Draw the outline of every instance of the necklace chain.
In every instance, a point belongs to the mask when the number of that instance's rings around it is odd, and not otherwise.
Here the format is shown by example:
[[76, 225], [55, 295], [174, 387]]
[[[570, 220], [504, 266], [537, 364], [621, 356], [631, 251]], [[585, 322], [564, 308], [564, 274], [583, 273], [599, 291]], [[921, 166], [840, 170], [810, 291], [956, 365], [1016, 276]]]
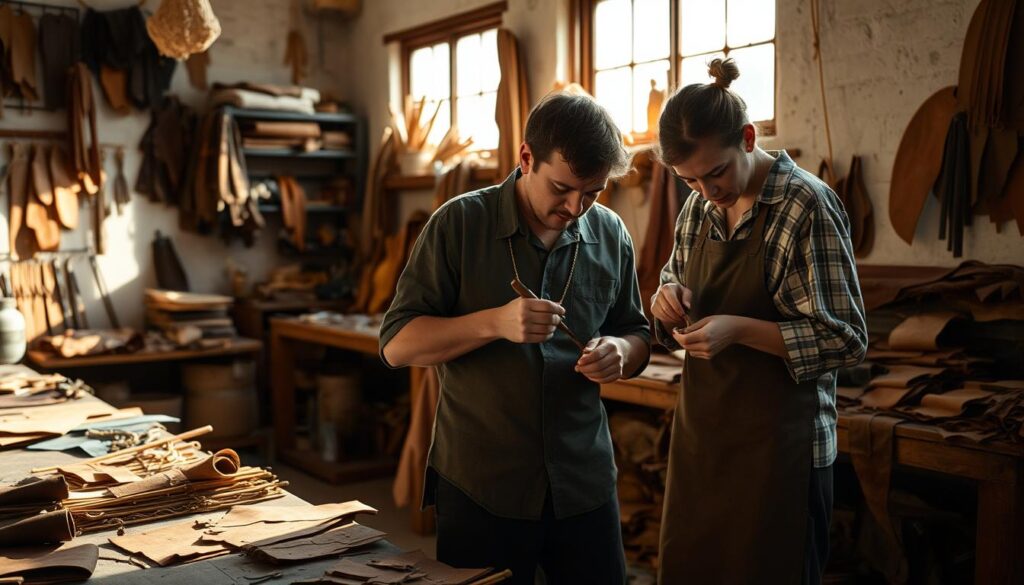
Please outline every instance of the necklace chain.
[[[556, 303], [563, 304], [571, 285], [577, 260], [580, 243], [578, 235], [574, 245], [574, 250], [567, 279], [561, 297]], [[515, 257], [512, 245], [512, 238], [508, 237], [507, 242], [515, 278], [521, 282], [523, 282], [519, 274]]]

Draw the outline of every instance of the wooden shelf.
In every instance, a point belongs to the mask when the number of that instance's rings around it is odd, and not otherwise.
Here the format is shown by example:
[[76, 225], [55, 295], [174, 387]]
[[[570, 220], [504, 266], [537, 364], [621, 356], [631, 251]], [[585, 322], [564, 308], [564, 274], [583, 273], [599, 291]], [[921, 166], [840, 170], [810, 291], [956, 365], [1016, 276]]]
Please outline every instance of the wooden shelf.
[[234, 355], [259, 353], [262, 349], [262, 343], [254, 339], [240, 337], [232, 339], [227, 345], [210, 349], [180, 350], [157, 352], [139, 352], [127, 354], [115, 354], [62, 358], [46, 352], [31, 350], [27, 352], [27, 359], [35, 366], [45, 369], [56, 369], [150, 363], [198, 359]]
[[243, 148], [242, 152], [247, 157], [255, 157], [278, 158], [284, 157], [300, 159], [332, 160], [353, 159], [357, 156], [355, 152], [350, 150], [328, 150], [306, 151], [284, 148], [267, 149], [251, 148]]
[[359, 120], [356, 115], [349, 113], [324, 113], [318, 112], [311, 114], [296, 112], [269, 110], [243, 109], [230, 106], [225, 108], [228, 113], [236, 118], [243, 119], [253, 119], [273, 121], [314, 121], [320, 123], [355, 123]]
[[363, 481], [393, 475], [397, 468], [398, 462], [396, 458], [390, 457], [339, 462], [324, 461], [316, 451], [306, 451], [293, 448], [279, 449], [276, 456], [280, 460], [325, 481], [335, 484]]
[[[425, 174], [423, 175], [413, 175], [409, 176], [395, 175], [386, 177], [384, 183], [384, 187], [389, 190], [428, 190], [433, 189], [436, 183], [436, 177], [431, 174]], [[495, 183], [498, 178], [496, 168], [492, 167], [474, 168], [471, 177], [473, 182]]]
[[[330, 204], [311, 204], [307, 203], [305, 209], [306, 213], [346, 213], [350, 211], [349, 207]], [[266, 213], [277, 213], [281, 212], [281, 205], [277, 204], [258, 204], [259, 211]]]

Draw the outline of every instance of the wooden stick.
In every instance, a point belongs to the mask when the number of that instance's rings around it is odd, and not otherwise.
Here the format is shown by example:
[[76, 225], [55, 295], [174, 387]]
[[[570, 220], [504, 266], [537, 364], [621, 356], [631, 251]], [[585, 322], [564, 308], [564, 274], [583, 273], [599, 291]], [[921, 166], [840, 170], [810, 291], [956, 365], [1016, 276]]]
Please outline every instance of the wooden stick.
[[[536, 295], [518, 279], [512, 279], [511, 284], [512, 288], [518, 293], [520, 297], [528, 299], [539, 299]], [[563, 319], [559, 319], [558, 328], [567, 334], [570, 339], [574, 342], [581, 351], [586, 351], [586, 346], [569, 328], [566, 324]]]
[[[206, 434], [214, 430], [210, 424], [202, 427], [169, 437], [153, 442], [144, 444], [84, 460], [76, 461], [77, 464], [88, 464], [111, 459], [125, 455], [143, 451], [172, 442], [182, 441]], [[38, 473], [57, 470], [61, 465], [32, 469], [30, 473]]]

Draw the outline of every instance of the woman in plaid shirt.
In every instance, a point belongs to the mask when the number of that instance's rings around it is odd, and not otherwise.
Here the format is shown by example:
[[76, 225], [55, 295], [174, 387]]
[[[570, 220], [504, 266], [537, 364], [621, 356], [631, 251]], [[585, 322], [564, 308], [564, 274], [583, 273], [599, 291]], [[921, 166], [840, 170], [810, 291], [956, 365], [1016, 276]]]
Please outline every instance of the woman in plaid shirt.
[[687, 85], [669, 99], [660, 120], [660, 157], [693, 190], [684, 204], [676, 226], [674, 253], [662, 272], [661, 286], [651, 301], [658, 339], [666, 348], [687, 350], [682, 389], [674, 420], [662, 529], [660, 583], [819, 583], [828, 553], [832, 498], [832, 466], [836, 453], [835, 370], [863, 361], [867, 343], [865, 320], [845, 210], [833, 191], [815, 176], [796, 166], [785, 152], [767, 152], [756, 145], [756, 129], [747, 119], [745, 102], [728, 87], [740, 73], [732, 60], [713, 60], [709, 67], [713, 83]]

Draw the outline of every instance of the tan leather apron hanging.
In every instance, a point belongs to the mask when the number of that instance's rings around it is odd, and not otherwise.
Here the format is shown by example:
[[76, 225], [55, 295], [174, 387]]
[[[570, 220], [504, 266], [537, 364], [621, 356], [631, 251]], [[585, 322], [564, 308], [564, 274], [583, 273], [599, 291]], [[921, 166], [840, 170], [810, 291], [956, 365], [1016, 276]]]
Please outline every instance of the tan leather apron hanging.
[[[806, 544], [809, 479], [812, 466], [813, 419], [817, 405], [815, 382], [795, 383], [781, 358], [734, 343], [710, 360], [687, 358], [683, 370], [683, 385], [674, 419], [662, 527], [659, 578], [660, 584], [715, 585], [763, 583], [800, 584]], [[686, 286], [693, 291], [691, 317], [693, 321], [715, 314], [736, 315], [777, 322], [785, 319], [775, 308], [765, 284], [764, 233], [769, 207], [762, 204], [750, 239], [721, 242], [708, 239], [710, 221], [706, 218], [685, 270]]]

